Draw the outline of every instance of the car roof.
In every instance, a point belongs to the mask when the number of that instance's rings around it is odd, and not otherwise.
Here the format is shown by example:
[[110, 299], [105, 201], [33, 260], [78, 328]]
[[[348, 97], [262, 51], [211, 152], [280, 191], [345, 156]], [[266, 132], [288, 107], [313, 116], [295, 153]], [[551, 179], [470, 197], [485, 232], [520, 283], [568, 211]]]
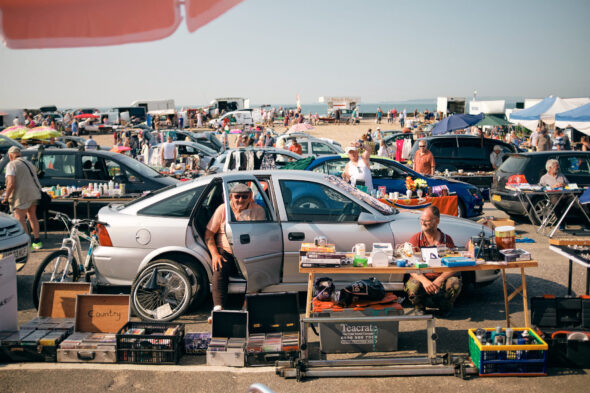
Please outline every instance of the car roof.
[[557, 151], [549, 150], [551, 151], [531, 152], [512, 153], [511, 156], [520, 156], [531, 157], [550, 156], [554, 156], [569, 155], [573, 154], [580, 155], [580, 154], [585, 155], [590, 155], [590, 151], [583, 151], [567, 150]]
[[[51, 148], [47, 149], [43, 149], [43, 153], [54, 153], [73, 152], [77, 152], [90, 153], [107, 157], [120, 157], [121, 155], [120, 153], [103, 150], [94, 149], [90, 150], [80, 150], [77, 148]], [[26, 149], [21, 151], [24, 154], [37, 154], [39, 150], [37, 149]]]

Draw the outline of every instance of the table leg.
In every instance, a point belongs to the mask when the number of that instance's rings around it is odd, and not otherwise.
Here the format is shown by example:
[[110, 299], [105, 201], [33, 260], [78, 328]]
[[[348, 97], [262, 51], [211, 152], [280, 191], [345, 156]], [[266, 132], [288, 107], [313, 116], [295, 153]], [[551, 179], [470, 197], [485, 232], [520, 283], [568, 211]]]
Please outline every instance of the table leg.
[[588, 268], [587, 269], [586, 286], [586, 295], [590, 295], [590, 267]]
[[87, 219], [90, 219], [90, 201], [87, 201]]
[[525, 269], [521, 267], [521, 275], [522, 287], [523, 307], [524, 315], [525, 327], [528, 328], [530, 327], [530, 320], [528, 306], [528, 300], [527, 289], [526, 280]]
[[572, 279], [572, 261], [570, 258], [569, 262], [568, 277], [568, 291], [567, 293], [569, 297], [571, 295]]
[[47, 221], [47, 209], [43, 209], [43, 213], [44, 229], [44, 234], [46, 240], [48, 238]]
[[308, 274], [308, 285], [307, 289], [306, 306], [306, 315], [305, 313], [306, 318], [309, 318], [311, 313], [311, 308], [313, 297], [313, 287], [315, 276], [313, 272]]
[[506, 323], [506, 327], [510, 327], [510, 318], [508, 302], [508, 298], [506, 280], [506, 276], [505, 269], [501, 269], [502, 271], [502, 277], [503, 289], [504, 297], [505, 309]]
[[77, 210], [78, 202], [79, 201], [75, 200], [73, 202], [73, 218], [76, 219], [77, 219]]
[[[573, 198], [571, 202], [565, 211], [559, 219], [549, 236], [551, 239], [561, 224], [562, 222], [566, 217], [571, 208], [577, 200], [577, 197], [573, 196], [574, 200]], [[552, 212], [554, 211], [557, 205], [557, 204], [553, 206]], [[583, 207], [582, 210], [583, 212]]]

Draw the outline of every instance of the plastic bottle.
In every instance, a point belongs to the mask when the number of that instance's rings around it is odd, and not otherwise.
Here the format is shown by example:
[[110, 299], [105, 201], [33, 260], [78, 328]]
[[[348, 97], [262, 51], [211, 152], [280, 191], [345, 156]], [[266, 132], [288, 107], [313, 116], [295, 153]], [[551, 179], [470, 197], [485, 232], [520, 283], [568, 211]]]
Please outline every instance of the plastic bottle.
[[513, 329], [511, 328], [506, 328], [505, 332], [506, 334], [506, 345], [512, 345], [513, 343]]
[[114, 190], [114, 183], [112, 179], [110, 180], [109, 180], [108, 184], [108, 188], [109, 192], [113, 190]]

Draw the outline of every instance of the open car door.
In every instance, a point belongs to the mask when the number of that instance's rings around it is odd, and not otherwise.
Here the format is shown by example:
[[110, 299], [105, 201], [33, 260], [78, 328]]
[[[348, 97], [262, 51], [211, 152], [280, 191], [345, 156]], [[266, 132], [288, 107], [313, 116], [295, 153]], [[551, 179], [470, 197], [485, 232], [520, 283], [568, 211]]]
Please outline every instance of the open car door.
[[[226, 230], [227, 237], [240, 268], [247, 281], [247, 292], [253, 292], [279, 283], [282, 275], [283, 245], [281, 227], [278, 222], [276, 213], [264, 188], [258, 180], [253, 175], [234, 174], [223, 176], [224, 196], [227, 217]], [[252, 199], [246, 213], [241, 215], [243, 220], [236, 219], [230, 206], [230, 191], [239, 183], [246, 185], [252, 191]]]

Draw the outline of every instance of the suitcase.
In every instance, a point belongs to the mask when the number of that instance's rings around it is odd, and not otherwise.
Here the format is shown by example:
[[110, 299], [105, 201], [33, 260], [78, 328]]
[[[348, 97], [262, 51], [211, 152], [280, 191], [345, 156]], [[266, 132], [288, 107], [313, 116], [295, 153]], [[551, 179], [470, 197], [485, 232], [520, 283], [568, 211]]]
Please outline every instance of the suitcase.
[[116, 334], [129, 320], [129, 307], [130, 299], [129, 295], [77, 295], [76, 305], [74, 333], [61, 343], [57, 352], [57, 362], [107, 363], [113, 363], [117, 362], [116, 341]]
[[246, 295], [246, 303], [249, 316], [248, 325], [248, 342], [246, 346], [246, 361], [248, 366], [262, 366], [273, 365], [278, 360], [293, 360], [297, 358], [299, 353], [299, 332], [300, 331], [298, 292], [286, 292], [284, 293], [270, 293], [250, 294]]
[[548, 357], [550, 366], [562, 366], [578, 368], [590, 368], [590, 296], [570, 297], [557, 297], [549, 295], [531, 298], [531, 322], [549, 346]]
[[74, 331], [75, 302], [77, 294], [89, 294], [91, 290], [91, 283], [43, 283], [41, 289], [38, 316], [20, 327], [20, 332], [14, 332], [10, 334], [4, 333], [0, 335], [1, 358], [8, 361], [24, 362], [28, 361], [43, 362], [55, 362], [57, 358], [57, 350], [60, 343]]
[[222, 310], [212, 312], [212, 337], [209, 344], [206, 355], [207, 365], [216, 366], [244, 367], [245, 363], [245, 356], [244, 349], [248, 336], [248, 312], [235, 310]]

